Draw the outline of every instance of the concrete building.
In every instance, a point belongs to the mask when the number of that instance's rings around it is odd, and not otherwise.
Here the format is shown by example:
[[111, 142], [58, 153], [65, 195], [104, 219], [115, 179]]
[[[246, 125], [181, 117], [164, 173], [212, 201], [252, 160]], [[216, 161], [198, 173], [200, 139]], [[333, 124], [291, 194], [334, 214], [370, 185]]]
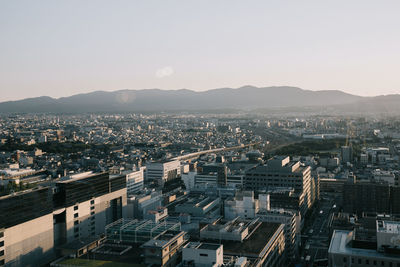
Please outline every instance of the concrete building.
[[356, 182], [346, 182], [343, 187], [343, 211], [351, 214], [355, 213], [359, 215], [363, 212], [391, 213], [391, 208], [393, 201], [396, 198], [391, 198], [391, 187], [386, 183], [378, 183], [367, 181], [358, 181]]
[[155, 192], [150, 192], [139, 195], [135, 195], [128, 198], [127, 209], [127, 217], [130, 218], [143, 219], [146, 214], [151, 210], [155, 210], [162, 205], [162, 195], [160, 191], [153, 191]]
[[348, 162], [352, 162], [353, 157], [352, 154], [352, 147], [351, 145], [349, 146], [342, 146], [341, 149], [341, 159], [344, 164], [346, 164]]
[[54, 243], [53, 220], [52, 192], [49, 187], [33, 189], [6, 196], [0, 197], [0, 266], [25, 266], [45, 264], [54, 257]]
[[150, 220], [156, 223], [161, 222], [159, 221], [165, 220], [168, 216], [168, 209], [164, 207], [158, 207], [158, 208], [154, 210], [150, 210], [144, 215], [144, 219]]
[[215, 197], [201, 196], [189, 196], [186, 202], [179, 204], [175, 207], [175, 211], [179, 213], [184, 213], [189, 214], [192, 216], [197, 217], [212, 216], [219, 215], [220, 211], [220, 198]]
[[285, 249], [287, 252], [287, 256], [289, 260], [293, 260], [298, 254], [301, 239], [300, 238], [301, 233], [300, 224], [300, 217], [299, 219], [300, 214], [292, 211], [280, 209], [274, 209], [270, 210], [263, 210], [257, 213], [257, 216], [262, 222], [280, 223], [285, 225], [284, 229], [285, 235]]
[[254, 191], [240, 191], [236, 193], [235, 197], [226, 199], [224, 202], [224, 211], [225, 219], [233, 219], [237, 217], [240, 217], [244, 219], [255, 218], [257, 214], [260, 210], [270, 210], [269, 195], [267, 194], [259, 194], [257, 199], [254, 198]]
[[269, 160], [266, 165], [259, 165], [247, 171], [245, 177], [245, 188], [252, 190], [270, 189], [286, 187], [287, 188], [293, 188], [298, 193], [302, 194], [303, 203], [304, 207], [301, 209], [304, 211], [308, 210], [313, 204], [318, 195], [317, 193], [311, 191], [317, 189], [316, 184], [312, 185], [311, 170], [310, 166], [301, 166], [300, 161], [290, 161], [289, 157], [278, 156], [280, 157], [275, 157]]
[[208, 243], [194, 242], [190, 242], [183, 247], [182, 254], [182, 260], [183, 266], [204, 267], [219, 267], [224, 264], [223, 257], [223, 245], [219, 244]]
[[159, 266], [176, 266], [178, 262], [178, 257], [181, 252], [182, 248], [187, 241], [185, 237], [186, 232], [182, 231], [167, 230], [150, 240], [145, 243], [141, 246], [144, 249], [145, 263], [152, 267], [152, 265]]
[[176, 160], [168, 160], [170, 161], [156, 162], [152, 162], [146, 165], [146, 179], [149, 180], [153, 181], [160, 185], [162, 185], [166, 182], [177, 178], [181, 176], [181, 166], [180, 161]]
[[[187, 189], [191, 189], [198, 185], [207, 184], [215, 186], [217, 186], [218, 174], [216, 173], [205, 173], [189, 172], [189, 173], [182, 175], [182, 178], [185, 183], [185, 185]], [[229, 174], [228, 172], [226, 179], [226, 185], [230, 187], [232, 187], [243, 186], [244, 176], [239, 174]]]
[[238, 218], [230, 221], [225, 221], [218, 219], [200, 228], [200, 238], [202, 242], [223, 244], [224, 256], [241, 257], [246, 257], [249, 262], [250, 266], [270, 266], [274, 267], [283, 266], [286, 261], [284, 226], [283, 224], [262, 222], [258, 219], [248, 220], [241, 220]]
[[121, 218], [126, 217], [126, 207], [127, 203], [126, 190], [126, 180], [124, 176], [118, 176], [110, 177], [108, 173], [85, 173], [81, 174], [62, 178], [56, 183], [54, 199], [55, 209], [53, 213], [54, 217], [54, 236], [56, 245], [70, 242], [76, 239], [99, 235], [104, 233], [105, 226]]
[[335, 267], [356, 266], [376, 266], [395, 267], [400, 266], [400, 259], [399, 255], [400, 251], [399, 247], [400, 243], [400, 222], [391, 221], [377, 220], [376, 223], [376, 236], [368, 239], [364, 237], [358, 237], [356, 231], [339, 230], [335, 230], [332, 237], [328, 252], [329, 256], [329, 266]]
[[128, 196], [130, 196], [136, 194], [142, 190], [143, 190], [144, 186], [144, 173], [145, 167], [141, 167], [139, 170], [133, 171], [126, 171], [121, 174], [126, 176], [127, 192]]

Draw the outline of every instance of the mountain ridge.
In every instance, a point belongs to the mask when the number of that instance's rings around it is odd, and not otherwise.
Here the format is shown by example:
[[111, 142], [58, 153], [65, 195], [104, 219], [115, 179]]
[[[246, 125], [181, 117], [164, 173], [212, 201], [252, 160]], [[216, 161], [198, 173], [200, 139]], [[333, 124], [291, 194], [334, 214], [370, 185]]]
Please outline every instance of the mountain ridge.
[[31, 112], [35, 113], [58, 112], [129, 112], [152, 111], [190, 110], [245, 109], [274, 108], [339, 106], [356, 104], [361, 106], [375, 101], [381, 105], [388, 101], [395, 106], [400, 106], [400, 95], [391, 95], [371, 97], [358, 96], [338, 90], [325, 90], [315, 91], [302, 89], [298, 87], [286, 86], [257, 87], [248, 85], [237, 88], [218, 88], [205, 91], [195, 91], [187, 89], [169, 90], [155, 89], [144, 89], [140, 90], [124, 89], [113, 91], [95, 91], [87, 93], [81, 93], [66, 97], [55, 98], [44, 96], [11, 101], [0, 102], [0, 112]]

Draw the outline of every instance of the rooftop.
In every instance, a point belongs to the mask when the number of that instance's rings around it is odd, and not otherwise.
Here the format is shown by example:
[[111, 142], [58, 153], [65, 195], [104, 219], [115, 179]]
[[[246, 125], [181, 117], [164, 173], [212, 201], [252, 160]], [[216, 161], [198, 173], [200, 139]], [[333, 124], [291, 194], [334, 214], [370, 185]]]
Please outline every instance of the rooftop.
[[253, 255], [257, 257], [261, 254], [266, 246], [271, 242], [274, 235], [282, 225], [278, 223], [272, 223], [262, 222], [260, 226], [253, 232], [252, 232], [250, 236], [242, 242], [231, 242], [233, 241], [222, 242], [224, 246], [224, 254], [236, 255], [239, 254], [244, 256], [249, 255]]
[[395, 221], [391, 221], [377, 220], [377, 232], [385, 233], [398, 234], [400, 233], [400, 222]]
[[335, 254], [348, 255], [379, 259], [379, 258], [387, 260], [391, 258], [399, 260], [400, 256], [394, 255], [390, 255], [378, 252], [377, 250], [372, 249], [356, 248], [352, 247], [353, 231], [341, 230], [335, 230], [332, 236], [328, 252], [331, 254]]

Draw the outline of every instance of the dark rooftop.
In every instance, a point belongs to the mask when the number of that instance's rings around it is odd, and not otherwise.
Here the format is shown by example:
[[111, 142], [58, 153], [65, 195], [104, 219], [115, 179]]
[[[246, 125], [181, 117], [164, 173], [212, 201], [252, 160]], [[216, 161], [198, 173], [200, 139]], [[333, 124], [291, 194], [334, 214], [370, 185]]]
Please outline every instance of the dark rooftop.
[[231, 241], [222, 241], [224, 253], [224, 255], [238, 255], [255, 257], [259, 257], [259, 256], [265, 247], [278, 229], [282, 225], [278, 223], [272, 223], [262, 222], [258, 228], [251, 234], [249, 238], [245, 239], [243, 242]]

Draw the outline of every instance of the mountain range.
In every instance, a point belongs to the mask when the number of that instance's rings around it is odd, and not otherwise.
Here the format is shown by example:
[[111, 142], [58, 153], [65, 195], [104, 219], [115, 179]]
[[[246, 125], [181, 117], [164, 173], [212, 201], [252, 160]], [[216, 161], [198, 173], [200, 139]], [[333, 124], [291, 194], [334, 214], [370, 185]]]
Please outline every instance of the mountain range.
[[329, 107], [341, 110], [364, 112], [400, 112], [400, 95], [393, 95], [370, 97], [364, 97], [350, 94], [336, 90], [311, 91], [295, 87], [282, 86], [266, 87], [244, 86], [236, 89], [228, 88], [215, 89], [199, 92], [185, 89], [175, 90], [146, 89], [142, 90], [120, 90], [111, 92], [99, 91], [59, 98], [58, 99], [45, 96], [14, 101], [0, 102], [0, 112], [22, 113], [66, 113], [107, 112], [145, 112], [207, 110], [235, 109], [240, 110], [293, 108], [318, 108]]

